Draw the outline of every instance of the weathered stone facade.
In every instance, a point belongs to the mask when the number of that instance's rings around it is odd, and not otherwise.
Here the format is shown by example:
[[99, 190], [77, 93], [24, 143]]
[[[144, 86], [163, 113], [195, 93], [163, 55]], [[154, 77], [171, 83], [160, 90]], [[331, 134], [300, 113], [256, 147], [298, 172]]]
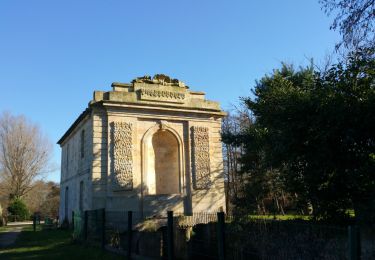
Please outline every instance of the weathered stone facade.
[[71, 218], [71, 211], [105, 208], [112, 211], [119, 210], [131, 210], [148, 214], [157, 214], [170, 209], [181, 213], [204, 212], [214, 212], [225, 209], [224, 185], [222, 151], [220, 136], [221, 120], [224, 115], [218, 103], [206, 100], [203, 92], [190, 91], [182, 82], [163, 75], [157, 75], [152, 78], [147, 76], [135, 79], [130, 84], [112, 83], [112, 91], [95, 91], [93, 98], [86, 109], [58, 142], [62, 149], [61, 172], [61, 194], [60, 219]]

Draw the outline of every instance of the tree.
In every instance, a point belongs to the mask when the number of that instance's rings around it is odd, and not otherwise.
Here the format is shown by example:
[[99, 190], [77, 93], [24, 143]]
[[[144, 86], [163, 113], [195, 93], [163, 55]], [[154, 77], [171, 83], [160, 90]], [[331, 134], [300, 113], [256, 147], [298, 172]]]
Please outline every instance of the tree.
[[3, 113], [0, 117], [0, 156], [1, 188], [3, 193], [5, 192], [12, 198], [20, 198], [32, 189], [33, 182], [45, 171], [49, 170], [49, 161], [51, 157], [52, 147], [51, 142], [44, 136], [36, 125], [30, 122], [23, 116], [14, 116], [8, 113]]
[[375, 41], [375, 0], [320, 0], [319, 2], [322, 4], [323, 8], [328, 15], [336, 12], [336, 16], [330, 28], [334, 30], [338, 29], [343, 38], [341, 42], [336, 46], [338, 47], [344, 44], [344, 46], [350, 49], [356, 49], [359, 47], [363, 48], [364, 47], [370, 48], [374, 47]]
[[46, 197], [41, 206], [40, 213], [44, 216], [54, 217], [58, 216], [60, 199], [60, 188], [58, 184], [51, 182], [46, 183], [49, 187], [49, 191]]
[[53, 217], [57, 215], [59, 206], [60, 189], [59, 185], [53, 182], [47, 182], [39, 180], [33, 184], [33, 188], [23, 197], [23, 199], [27, 206], [29, 212], [33, 213], [37, 212], [42, 216], [48, 216]]
[[229, 113], [223, 122], [222, 135], [225, 172], [226, 188], [227, 209], [231, 210], [234, 204], [236, 213], [255, 213], [262, 214], [277, 213], [284, 214], [284, 207], [287, 201], [288, 195], [285, 191], [283, 184], [280, 180], [280, 173], [275, 169], [267, 165], [264, 159], [264, 153], [260, 134], [256, 132], [253, 123], [254, 119], [249, 110], [242, 106], [241, 109], [237, 109], [234, 113]]
[[[366, 51], [359, 50], [351, 55], [344, 61], [331, 67], [329, 71], [323, 74], [314, 71], [312, 67], [302, 68], [296, 71], [293, 67], [284, 65], [280, 70], [275, 70], [272, 75], [267, 75], [257, 82], [254, 91], [255, 98], [246, 98], [245, 101], [249, 109], [255, 114], [255, 124], [247, 131], [245, 158], [254, 157], [254, 150], [250, 145], [255, 143], [263, 152], [263, 164], [280, 172], [282, 181], [290, 193], [295, 194], [302, 205], [312, 205], [314, 217], [326, 219], [344, 217], [349, 209], [354, 208], [356, 215], [360, 217], [365, 209], [369, 213], [374, 201], [371, 194], [375, 192], [375, 77], [375, 62]], [[249, 169], [257, 165], [250, 158], [244, 166]]]
[[222, 129], [222, 134], [224, 161], [224, 167], [226, 199], [226, 207], [228, 212], [232, 212], [233, 205], [238, 199], [241, 195], [239, 194], [243, 193], [244, 175], [240, 173], [241, 165], [240, 159], [243, 153], [243, 147], [241, 142], [238, 142], [237, 137], [243, 130], [250, 126], [252, 121], [251, 117], [246, 109], [236, 109], [236, 111], [227, 115], [223, 120]]
[[11, 219], [15, 221], [20, 220], [26, 220], [29, 216], [29, 212], [27, 208], [25, 203], [19, 198], [14, 198], [9, 205], [8, 209], [8, 213], [15, 219]]

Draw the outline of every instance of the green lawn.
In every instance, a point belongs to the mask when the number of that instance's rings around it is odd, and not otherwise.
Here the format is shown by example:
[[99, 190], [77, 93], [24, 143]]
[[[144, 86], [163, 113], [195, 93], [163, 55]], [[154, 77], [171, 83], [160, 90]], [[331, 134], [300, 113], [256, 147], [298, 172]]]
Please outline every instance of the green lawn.
[[17, 239], [16, 243], [11, 247], [0, 251], [0, 259], [66, 259], [70, 260], [75, 259], [82, 259], [80, 260], [89, 259], [121, 259], [121, 257], [101, 250], [98, 248], [75, 244], [71, 240], [71, 231], [63, 230], [41, 230], [39, 227], [36, 232], [32, 231], [32, 226], [28, 226], [23, 230]]
[[1, 226], [0, 229], [0, 233], [6, 231], [10, 230], [8, 229], [13, 229], [14, 227], [18, 227], [16, 226]]
[[0, 226], [0, 232], [7, 230], [6, 229], [6, 227], [4, 226]]

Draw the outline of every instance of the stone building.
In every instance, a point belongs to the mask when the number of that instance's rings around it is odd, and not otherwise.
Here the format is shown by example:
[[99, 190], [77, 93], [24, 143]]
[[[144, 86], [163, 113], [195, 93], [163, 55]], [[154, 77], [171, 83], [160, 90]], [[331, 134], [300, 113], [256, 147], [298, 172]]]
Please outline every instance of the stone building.
[[113, 91], [95, 91], [88, 107], [77, 119], [58, 142], [62, 149], [61, 170], [61, 186], [60, 219], [71, 218], [72, 211], [104, 208], [109, 211], [119, 211], [132, 210], [146, 215], [163, 213], [167, 210], [188, 214], [195, 212], [214, 212], [225, 209], [225, 201], [222, 154], [220, 135], [222, 117], [225, 116], [218, 103], [206, 100], [204, 92], [192, 91], [182, 82], [163, 75], [156, 75], [152, 78], [148, 76], [135, 79], [130, 84], [120, 83], [112, 83]]

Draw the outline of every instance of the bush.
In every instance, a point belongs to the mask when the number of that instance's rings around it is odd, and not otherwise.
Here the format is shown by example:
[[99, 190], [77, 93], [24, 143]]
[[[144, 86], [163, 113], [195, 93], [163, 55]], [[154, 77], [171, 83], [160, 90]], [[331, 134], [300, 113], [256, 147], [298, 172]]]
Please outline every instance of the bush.
[[25, 220], [29, 218], [29, 213], [25, 203], [19, 198], [15, 198], [17, 199], [12, 200], [8, 208], [8, 213], [12, 216], [8, 216], [10, 217], [9, 220], [17, 221], [22, 220], [20, 221]]

